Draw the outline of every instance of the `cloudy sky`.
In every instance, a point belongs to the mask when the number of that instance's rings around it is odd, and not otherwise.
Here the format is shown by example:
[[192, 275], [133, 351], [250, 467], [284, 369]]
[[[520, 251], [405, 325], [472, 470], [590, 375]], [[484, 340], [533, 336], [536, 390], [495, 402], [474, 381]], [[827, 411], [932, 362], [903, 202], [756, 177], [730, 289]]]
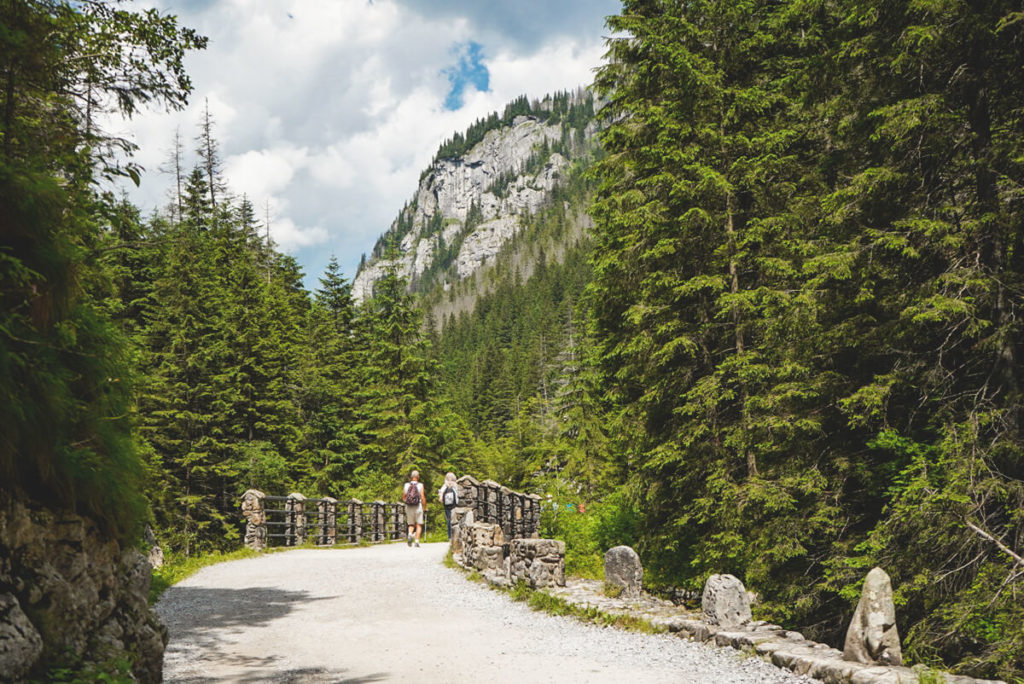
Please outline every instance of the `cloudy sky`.
[[189, 110], [171, 114], [156, 112], [139, 116], [122, 128], [141, 147], [135, 158], [147, 169], [141, 187], [130, 195], [145, 211], [166, 204], [170, 178], [157, 171], [167, 160], [176, 126], [187, 145], [190, 165], [196, 160], [192, 148], [205, 102], [209, 104], [231, 192], [251, 198], [261, 217], [269, 201], [272, 236], [281, 248], [299, 258], [312, 288], [333, 253], [351, 280], [359, 261], [414, 193], [419, 176], [442, 140], [523, 93], [535, 99], [547, 93], [589, 84], [604, 52], [605, 17], [620, 10], [618, 0], [188, 0], [148, 0], [142, 3], [178, 16], [180, 23], [210, 37], [209, 48], [191, 55], [186, 63], [195, 88]]

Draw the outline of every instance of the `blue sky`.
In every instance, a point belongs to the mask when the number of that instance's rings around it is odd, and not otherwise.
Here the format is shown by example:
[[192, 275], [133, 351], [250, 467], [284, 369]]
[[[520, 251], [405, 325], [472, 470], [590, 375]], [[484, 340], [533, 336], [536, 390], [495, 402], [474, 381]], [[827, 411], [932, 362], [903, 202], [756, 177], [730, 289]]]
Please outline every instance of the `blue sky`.
[[455, 64], [442, 70], [451, 85], [444, 102], [445, 108], [451, 111], [455, 111], [463, 107], [464, 101], [464, 92], [469, 88], [481, 92], [489, 91], [489, 72], [483, 60], [482, 45], [474, 41], [453, 45], [452, 52], [456, 59]]
[[189, 149], [205, 102], [213, 115], [229, 188], [237, 195], [244, 194], [271, 217], [271, 233], [280, 247], [298, 258], [313, 288], [332, 254], [336, 255], [347, 277], [353, 278], [360, 259], [413, 195], [421, 171], [428, 165], [440, 142], [522, 94], [532, 97], [589, 84], [604, 52], [604, 17], [620, 10], [619, 0], [520, 0], [514, 3], [470, 0], [141, 0], [135, 5], [156, 7], [211, 38], [208, 49], [188, 57], [187, 65], [195, 88], [189, 109], [179, 113], [151, 112], [112, 127], [140, 145], [136, 158], [147, 169], [141, 188], [130, 195], [145, 211], [166, 204], [170, 179], [157, 171], [168, 155], [176, 126]]

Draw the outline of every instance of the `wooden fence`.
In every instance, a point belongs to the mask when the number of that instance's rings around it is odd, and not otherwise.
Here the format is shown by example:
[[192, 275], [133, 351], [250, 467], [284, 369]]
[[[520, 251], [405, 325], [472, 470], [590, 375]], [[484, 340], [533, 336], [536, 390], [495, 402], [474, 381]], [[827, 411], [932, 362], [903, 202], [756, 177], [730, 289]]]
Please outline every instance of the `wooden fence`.
[[[354, 544], [365, 542], [376, 543], [404, 539], [407, 533], [406, 512], [404, 503], [365, 502], [355, 499], [340, 501], [333, 498], [307, 498], [298, 492], [285, 496], [269, 496], [259, 490], [247, 490], [242, 498], [241, 507], [246, 523], [244, 544], [249, 548], [262, 549], [271, 546], [298, 546], [310, 541], [319, 546]], [[459, 515], [472, 509], [475, 520], [499, 524], [507, 539], [536, 537], [540, 521], [540, 496], [513, 491], [493, 481], [479, 481], [468, 475], [458, 479]]]

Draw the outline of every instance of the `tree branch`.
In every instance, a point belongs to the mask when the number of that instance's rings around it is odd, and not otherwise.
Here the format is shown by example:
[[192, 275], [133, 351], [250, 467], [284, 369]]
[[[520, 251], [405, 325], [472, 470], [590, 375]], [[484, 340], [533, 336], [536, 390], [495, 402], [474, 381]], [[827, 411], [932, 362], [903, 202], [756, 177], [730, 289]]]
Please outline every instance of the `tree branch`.
[[994, 543], [999, 549], [1009, 556], [1019, 565], [1024, 569], [1024, 557], [1020, 556], [998, 539], [991, 534], [974, 524], [965, 518], [964, 521], [967, 526], [983, 538]]

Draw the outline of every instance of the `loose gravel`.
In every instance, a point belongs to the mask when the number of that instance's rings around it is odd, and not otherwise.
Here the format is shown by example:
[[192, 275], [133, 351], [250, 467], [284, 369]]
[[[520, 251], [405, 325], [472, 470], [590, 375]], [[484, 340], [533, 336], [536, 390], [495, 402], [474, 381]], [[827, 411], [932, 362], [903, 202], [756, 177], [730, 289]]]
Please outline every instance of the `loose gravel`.
[[362, 548], [292, 551], [210, 566], [168, 590], [155, 608], [171, 632], [164, 663], [165, 682], [188, 684], [203, 682], [437, 682], [494, 684], [624, 682], [631, 684], [704, 682], [726, 684], [810, 682], [756, 658], [663, 634], [652, 635], [626, 632], [539, 613], [441, 564], [448, 544], [431, 544], [416, 548], [395, 544]]

